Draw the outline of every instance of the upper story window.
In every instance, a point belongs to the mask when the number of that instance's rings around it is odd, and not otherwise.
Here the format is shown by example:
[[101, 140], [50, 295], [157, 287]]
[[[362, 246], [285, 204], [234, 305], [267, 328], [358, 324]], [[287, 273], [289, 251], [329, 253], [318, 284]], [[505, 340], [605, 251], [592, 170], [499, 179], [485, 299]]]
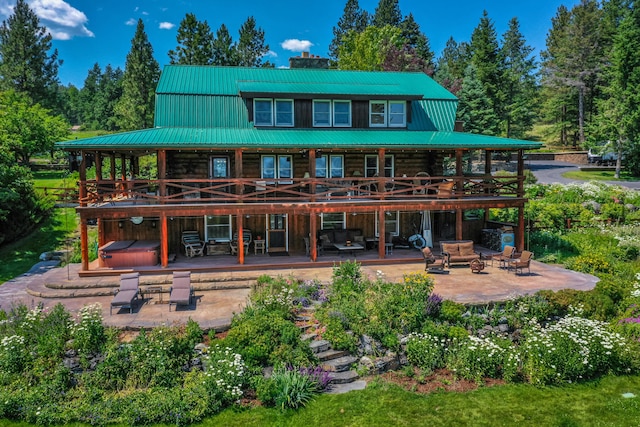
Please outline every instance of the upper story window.
[[[254, 99], [254, 122], [255, 126], [274, 126], [274, 121], [276, 126], [294, 126], [294, 102], [290, 99]], [[274, 105], [275, 107], [275, 115], [274, 112]]]
[[351, 101], [345, 100], [313, 100], [313, 127], [351, 127]]
[[316, 177], [321, 178], [340, 178], [344, 177], [344, 157], [341, 155], [323, 155], [316, 158]]
[[254, 126], [273, 126], [273, 99], [254, 99]]
[[275, 99], [275, 109], [276, 115], [275, 126], [294, 126], [294, 104], [293, 100], [287, 99]]
[[406, 101], [370, 101], [369, 120], [369, 127], [402, 127], [406, 126]]

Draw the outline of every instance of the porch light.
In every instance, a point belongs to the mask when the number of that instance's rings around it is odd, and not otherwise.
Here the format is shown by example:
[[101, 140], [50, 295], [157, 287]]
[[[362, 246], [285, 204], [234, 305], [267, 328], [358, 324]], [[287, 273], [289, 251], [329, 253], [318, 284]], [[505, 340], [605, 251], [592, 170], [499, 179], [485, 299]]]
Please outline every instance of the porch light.
[[123, 221], [118, 221], [118, 226], [119, 228], [123, 228]]

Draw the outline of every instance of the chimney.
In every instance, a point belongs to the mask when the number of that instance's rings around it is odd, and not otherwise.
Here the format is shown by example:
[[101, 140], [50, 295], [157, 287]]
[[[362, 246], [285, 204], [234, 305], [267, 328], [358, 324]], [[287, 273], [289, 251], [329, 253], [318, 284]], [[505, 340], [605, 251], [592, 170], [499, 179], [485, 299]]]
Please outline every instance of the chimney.
[[290, 57], [289, 62], [290, 68], [319, 69], [329, 69], [329, 58], [322, 58], [318, 55], [312, 55], [308, 52], [302, 52], [300, 56], [294, 57]]

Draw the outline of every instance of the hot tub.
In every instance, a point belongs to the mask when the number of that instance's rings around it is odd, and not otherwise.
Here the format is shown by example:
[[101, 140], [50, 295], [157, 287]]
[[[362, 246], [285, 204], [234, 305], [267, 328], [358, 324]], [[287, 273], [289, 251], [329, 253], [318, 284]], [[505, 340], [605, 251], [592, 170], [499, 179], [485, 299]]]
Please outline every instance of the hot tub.
[[113, 268], [124, 267], [147, 266], [153, 266], [158, 264], [159, 260], [160, 242], [156, 241], [138, 240], [139, 241], [128, 240], [126, 241], [112, 241], [99, 248], [99, 263], [100, 267]]

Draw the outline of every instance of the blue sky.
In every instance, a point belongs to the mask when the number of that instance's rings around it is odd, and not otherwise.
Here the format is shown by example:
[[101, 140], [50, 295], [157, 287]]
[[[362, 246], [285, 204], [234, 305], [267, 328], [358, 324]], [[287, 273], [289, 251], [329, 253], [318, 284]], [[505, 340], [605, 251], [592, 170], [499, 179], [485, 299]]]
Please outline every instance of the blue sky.
[[[64, 62], [59, 71], [61, 84], [73, 84], [81, 88], [88, 71], [97, 61], [103, 69], [107, 65], [124, 68], [138, 19], [142, 18], [156, 58], [162, 67], [169, 62], [167, 52], [176, 47], [177, 30], [186, 13], [194, 13], [198, 20], [206, 20], [214, 32], [224, 23], [236, 41], [238, 37], [238, 29], [248, 16], [254, 16], [258, 25], [264, 29], [266, 42], [271, 49], [267, 59], [279, 66], [288, 66], [289, 57], [298, 55], [303, 49], [317, 55], [326, 56], [332, 37], [332, 29], [342, 15], [346, 0], [298, 1], [282, 0], [76, 0], [26, 0], [54, 37], [53, 46], [58, 49], [60, 57]], [[558, 7], [563, 3], [570, 9], [578, 0], [539, 0], [535, 1], [493, 0], [476, 1], [472, 0], [443, 1], [415, 0], [400, 0], [399, 5], [404, 16], [411, 12], [429, 40], [436, 57], [440, 55], [449, 37], [453, 36], [456, 41], [468, 41], [485, 8], [494, 23], [499, 36], [506, 31], [509, 20], [515, 16], [519, 18], [522, 32], [530, 45], [538, 51], [544, 48], [545, 38]], [[0, 0], [0, 19], [4, 20], [11, 14], [15, 0]], [[359, 0], [360, 6], [372, 14], [379, 0]]]

